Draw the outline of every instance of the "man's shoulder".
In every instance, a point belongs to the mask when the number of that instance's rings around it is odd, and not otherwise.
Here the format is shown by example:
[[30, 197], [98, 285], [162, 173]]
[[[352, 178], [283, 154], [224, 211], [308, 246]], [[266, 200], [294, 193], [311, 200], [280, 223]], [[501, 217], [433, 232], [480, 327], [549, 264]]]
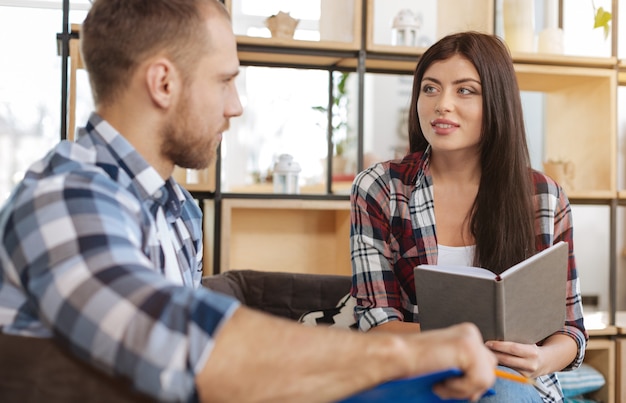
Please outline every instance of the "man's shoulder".
[[24, 211], [30, 210], [34, 212], [43, 208], [43, 206], [54, 204], [59, 205], [64, 204], [63, 210], [71, 215], [73, 209], [82, 209], [81, 203], [92, 200], [92, 204], [100, 203], [99, 200], [109, 200], [108, 205], [123, 205], [125, 209], [137, 209], [139, 204], [133, 201], [134, 197], [110, 171], [118, 168], [111, 167], [107, 170], [106, 165], [98, 161], [95, 151], [86, 148], [74, 143], [66, 142], [61, 142], [43, 158], [32, 165], [14, 191], [12, 196], [2, 210], [12, 210], [18, 208]]

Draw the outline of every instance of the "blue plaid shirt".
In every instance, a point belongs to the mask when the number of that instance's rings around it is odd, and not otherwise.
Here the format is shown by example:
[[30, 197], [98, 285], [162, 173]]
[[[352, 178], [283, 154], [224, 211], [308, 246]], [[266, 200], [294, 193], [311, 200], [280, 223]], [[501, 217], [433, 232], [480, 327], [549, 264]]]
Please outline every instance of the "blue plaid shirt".
[[[202, 248], [201, 211], [189, 194], [171, 179], [166, 182], [113, 127], [96, 114], [92, 114], [76, 143], [62, 141], [43, 159], [32, 166], [0, 212], [0, 326], [6, 334], [42, 337], [54, 337], [85, 361], [110, 373], [130, 379], [136, 389], [160, 399], [185, 401], [196, 398], [194, 376], [203, 367], [211, 352], [216, 331], [238, 306], [236, 301], [199, 287], [202, 271]], [[176, 285], [164, 277], [165, 254], [159, 239], [155, 217], [160, 209], [165, 217], [184, 286]]]

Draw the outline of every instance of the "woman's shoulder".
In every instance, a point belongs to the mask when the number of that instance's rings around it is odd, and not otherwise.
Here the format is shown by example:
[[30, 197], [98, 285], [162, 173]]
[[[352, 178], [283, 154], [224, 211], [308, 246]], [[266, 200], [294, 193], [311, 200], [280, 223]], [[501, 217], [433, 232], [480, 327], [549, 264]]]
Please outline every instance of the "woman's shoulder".
[[537, 196], [549, 196], [553, 197], [557, 199], [562, 199], [566, 202], [568, 202], [567, 196], [565, 192], [558, 182], [546, 174], [540, 171], [533, 169], [532, 172], [532, 177], [534, 189], [534, 194]]

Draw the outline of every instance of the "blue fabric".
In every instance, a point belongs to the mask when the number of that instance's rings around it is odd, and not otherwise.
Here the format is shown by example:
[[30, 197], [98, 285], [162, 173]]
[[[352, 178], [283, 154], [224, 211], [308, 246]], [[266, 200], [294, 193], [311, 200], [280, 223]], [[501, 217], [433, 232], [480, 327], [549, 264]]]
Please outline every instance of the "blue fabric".
[[606, 383], [604, 376], [597, 370], [588, 364], [584, 363], [578, 368], [571, 371], [558, 372], [557, 375], [560, 382], [565, 397], [574, 398], [600, 389]]
[[[396, 380], [387, 382], [365, 391], [354, 395], [337, 403], [413, 403], [417, 402], [424, 403], [457, 403], [468, 402], [465, 400], [443, 400], [436, 395], [432, 390], [433, 385], [446, 379], [452, 377], [458, 376], [462, 373], [459, 369], [453, 368], [448, 370], [440, 371], [406, 379]], [[490, 389], [485, 395], [489, 395], [494, 392]]]

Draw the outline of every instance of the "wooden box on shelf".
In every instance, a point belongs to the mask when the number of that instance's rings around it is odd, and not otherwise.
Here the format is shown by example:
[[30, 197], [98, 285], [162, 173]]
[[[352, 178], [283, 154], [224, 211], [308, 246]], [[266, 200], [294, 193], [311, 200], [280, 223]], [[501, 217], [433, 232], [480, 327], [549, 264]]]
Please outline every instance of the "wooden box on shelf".
[[221, 245], [221, 270], [240, 269], [255, 269], [259, 270], [325, 274], [351, 274], [349, 239], [350, 213], [348, 200], [263, 199], [225, 198], [222, 200]]
[[529, 64], [515, 63], [520, 90], [545, 93], [544, 160], [571, 161], [574, 171], [570, 179], [571, 187], [565, 189], [570, 199], [606, 199], [615, 198], [617, 194], [616, 184], [617, 148], [616, 143], [617, 123], [615, 99], [616, 99], [617, 74], [615, 69], [606, 68], [606, 59], [601, 59], [596, 67], [589, 67], [590, 59], [581, 59], [578, 67], [575, 58], [569, 58], [571, 66]]

